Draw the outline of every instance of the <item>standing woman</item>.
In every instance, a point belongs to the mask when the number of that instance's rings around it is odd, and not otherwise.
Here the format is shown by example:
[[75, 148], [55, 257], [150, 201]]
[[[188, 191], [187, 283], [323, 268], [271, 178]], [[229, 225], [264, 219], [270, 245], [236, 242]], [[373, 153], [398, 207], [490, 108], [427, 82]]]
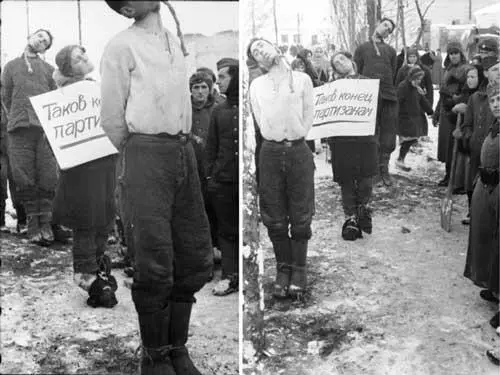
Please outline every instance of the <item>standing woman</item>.
[[419, 137], [423, 135], [424, 125], [427, 121], [425, 114], [433, 114], [432, 105], [426, 98], [426, 93], [421, 86], [422, 80], [424, 79], [425, 73], [420, 66], [415, 64], [407, 73], [405, 80], [398, 84], [397, 93], [399, 106], [398, 127], [397, 133], [399, 138], [400, 146], [399, 156], [396, 162], [396, 167], [404, 171], [409, 171], [412, 169], [405, 165], [405, 158], [411, 146], [416, 143]]
[[444, 63], [445, 69], [443, 80], [440, 87], [440, 99], [435, 111], [434, 124], [439, 123], [438, 142], [438, 160], [445, 163], [446, 173], [444, 177], [438, 184], [440, 186], [447, 186], [449, 181], [452, 159], [454, 139], [452, 135], [456, 125], [457, 115], [452, 112], [456, 100], [459, 96], [466, 81], [466, 59], [464, 53], [462, 52], [460, 43], [456, 42], [450, 42], [447, 48], [447, 56]]
[[[81, 288], [89, 293], [87, 304], [93, 307], [106, 307], [110, 308], [117, 304], [115, 293], [117, 286], [115, 278], [110, 274], [110, 258], [105, 254], [107, 239], [115, 217], [115, 156], [112, 155], [77, 166], [61, 172], [54, 203], [53, 222], [72, 228], [74, 237], [73, 246], [73, 257], [74, 281]], [[56, 64], [58, 68], [54, 73], [54, 79], [58, 87], [63, 87], [87, 79], [86, 76], [94, 70], [94, 66], [88, 58], [83, 47], [76, 45], [71, 45], [63, 48], [56, 56]]]

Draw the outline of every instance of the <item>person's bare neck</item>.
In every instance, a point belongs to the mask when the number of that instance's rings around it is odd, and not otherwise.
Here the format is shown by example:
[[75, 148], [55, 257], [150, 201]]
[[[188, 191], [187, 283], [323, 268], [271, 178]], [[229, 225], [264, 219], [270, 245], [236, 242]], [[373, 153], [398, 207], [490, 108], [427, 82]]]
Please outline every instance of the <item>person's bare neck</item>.
[[29, 44], [25, 47], [25, 48], [24, 52], [27, 57], [36, 57], [37, 55], [37, 54], [32, 48]]
[[135, 21], [134, 25], [138, 27], [140, 27], [148, 31], [156, 33], [161, 33], [163, 30], [163, 25], [161, 16], [159, 12], [150, 12], [144, 17], [140, 19]]
[[278, 56], [275, 61], [276, 62], [272, 64], [269, 70], [269, 73], [272, 75], [280, 75], [286, 73], [288, 69], [287, 68], [283, 60], [280, 56]]

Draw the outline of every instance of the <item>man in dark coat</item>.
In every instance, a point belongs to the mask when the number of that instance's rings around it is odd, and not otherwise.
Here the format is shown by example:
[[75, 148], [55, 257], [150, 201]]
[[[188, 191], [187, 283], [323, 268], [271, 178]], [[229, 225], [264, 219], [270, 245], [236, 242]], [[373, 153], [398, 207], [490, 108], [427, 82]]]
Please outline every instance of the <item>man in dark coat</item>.
[[354, 54], [354, 60], [358, 68], [359, 73], [369, 78], [380, 79], [380, 92], [377, 112], [376, 135], [379, 147], [378, 152], [379, 175], [385, 186], [392, 186], [392, 180], [389, 174], [389, 162], [391, 154], [395, 149], [396, 145], [396, 129], [398, 112], [396, 90], [393, 82], [397, 72], [397, 59], [395, 49], [384, 42], [385, 38], [395, 30], [395, 23], [391, 20], [387, 18], [383, 18], [378, 25], [373, 36], [366, 42], [360, 45], [356, 50]]
[[216, 215], [217, 225], [217, 235], [220, 249], [222, 253], [222, 277], [213, 291], [214, 295], [224, 296], [238, 291], [239, 259], [239, 228], [238, 223], [239, 193], [238, 189], [239, 185], [238, 159], [239, 131], [239, 77], [238, 60], [230, 58], [223, 58], [217, 64], [219, 77], [218, 82], [221, 91], [226, 97], [226, 102], [220, 104], [215, 107], [212, 113], [206, 149], [208, 189]]
[[201, 374], [192, 361], [186, 348], [191, 313], [196, 293], [204, 286], [212, 272], [213, 254], [208, 220], [205, 212], [194, 150], [189, 136], [192, 126], [192, 111], [183, 39], [178, 43], [174, 34], [163, 27], [159, 1], [106, 1], [111, 8], [125, 17], [135, 19], [134, 24], [118, 34], [106, 45], [101, 62], [101, 124], [111, 141], [123, 155], [123, 171], [120, 182], [125, 193], [125, 215], [129, 215], [133, 234], [135, 263], [132, 288], [132, 297], [138, 316], [142, 346], [141, 375], [178, 375], [182, 374], [197, 375]]
[[[191, 101], [193, 110], [192, 119], [192, 127], [193, 147], [195, 152], [204, 201], [206, 211], [210, 225], [212, 242], [213, 246], [218, 247], [217, 232], [217, 222], [213, 205], [208, 195], [206, 179], [206, 172], [207, 164], [205, 154], [205, 149], [207, 142], [210, 121], [213, 109], [216, 105], [215, 101], [213, 88], [214, 82], [212, 78], [207, 72], [199, 71], [191, 76], [189, 82], [191, 94]], [[226, 101], [223, 98], [222, 102]]]
[[54, 234], [51, 227], [52, 213], [52, 201], [54, 197], [57, 180], [57, 164], [38, 118], [28, 98], [57, 89], [52, 76], [54, 68], [40, 58], [39, 54], [44, 52], [52, 46], [52, 36], [49, 31], [41, 29], [31, 34], [28, 39], [28, 43], [21, 57], [8, 62], [4, 68], [1, 85], [2, 93], [2, 101], [8, 113], [8, 140], [9, 158], [13, 177], [17, 190], [16, 195], [22, 203], [26, 211], [28, 222], [28, 234], [30, 242], [45, 245], [51, 244], [54, 240]]

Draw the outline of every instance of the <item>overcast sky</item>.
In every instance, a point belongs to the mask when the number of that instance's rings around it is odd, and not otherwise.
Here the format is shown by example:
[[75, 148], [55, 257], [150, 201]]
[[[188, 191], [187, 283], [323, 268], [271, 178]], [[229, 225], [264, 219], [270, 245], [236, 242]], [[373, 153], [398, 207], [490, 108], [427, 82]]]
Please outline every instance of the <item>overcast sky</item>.
[[[54, 65], [55, 54], [64, 46], [70, 44], [78, 44], [78, 23], [77, 2], [73, 0], [58, 1], [30, 0], [29, 8], [30, 32], [40, 28], [48, 28], [54, 36], [54, 44], [46, 54], [47, 61]], [[219, 2], [215, 1], [193, 2], [186, 1], [178, 2], [172, 1], [173, 6], [181, 23], [181, 29], [183, 33], [199, 33], [209, 36], [223, 30], [238, 30], [238, 2]], [[82, 24], [82, 43], [87, 49], [89, 57], [98, 65], [104, 48], [107, 43], [115, 34], [129, 26], [132, 22], [111, 10], [103, 0], [81, 0]], [[5, 0], [1, 2], [2, 28], [2, 38], [1, 43], [2, 57], [2, 65], [21, 54], [26, 44], [27, 28], [26, 4], [24, 0]], [[176, 35], [175, 23], [166, 6], [162, 5], [161, 11], [164, 25]]]

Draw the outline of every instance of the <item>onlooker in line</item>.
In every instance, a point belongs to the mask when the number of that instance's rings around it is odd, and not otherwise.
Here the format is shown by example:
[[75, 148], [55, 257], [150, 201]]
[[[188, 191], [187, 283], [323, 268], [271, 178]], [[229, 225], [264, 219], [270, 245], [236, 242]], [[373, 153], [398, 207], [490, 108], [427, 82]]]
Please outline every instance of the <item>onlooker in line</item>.
[[439, 90], [443, 77], [443, 61], [441, 53], [441, 50], [438, 48], [435, 53], [432, 53], [431, 56], [434, 61], [432, 69], [432, 80], [433, 84], [437, 86]]
[[239, 76], [238, 59], [224, 58], [217, 63], [219, 78], [218, 82], [220, 89], [226, 96], [226, 102], [216, 106], [212, 113], [206, 149], [208, 189], [216, 215], [217, 225], [217, 235], [220, 249], [222, 253], [222, 277], [213, 291], [214, 295], [224, 296], [238, 291], [239, 287], [239, 209], [239, 175], [238, 168], [239, 122]]
[[432, 105], [428, 100], [425, 92], [421, 85], [426, 73], [419, 65], [415, 64], [408, 70], [405, 80], [398, 84], [397, 94], [399, 106], [398, 133], [400, 146], [399, 156], [396, 162], [396, 167], [404, 171], [409, 171], [412, 169], [405, 164], [405, 158], [411, 146], [417, 142], [419, 137], [423, 135], [423, 129], [426, 128], [423, 123], [427, 123], [426, 113], [430, 115], [433, 114]]
[[460, 43], [456, 42], [449, 42], [447, 49], [447, 56], [444, 63], [445, 69], [443, 80], [440, 86], [440, 98], [435, 110], [433, 123], [436, 127], [439, 123], [438, 144], [438, 160], [444, 163], [446, 172], [442, 180], [438, 182], [438, 186], [447, 186], [449, 181], [451, 168], [454, 140], [452, 134], [456, 127], [457, 115], [451, 111], [455, 104], [454, 100], [458, 99], [466, 80], [466, 61], [465, 56], [462, 51]]

